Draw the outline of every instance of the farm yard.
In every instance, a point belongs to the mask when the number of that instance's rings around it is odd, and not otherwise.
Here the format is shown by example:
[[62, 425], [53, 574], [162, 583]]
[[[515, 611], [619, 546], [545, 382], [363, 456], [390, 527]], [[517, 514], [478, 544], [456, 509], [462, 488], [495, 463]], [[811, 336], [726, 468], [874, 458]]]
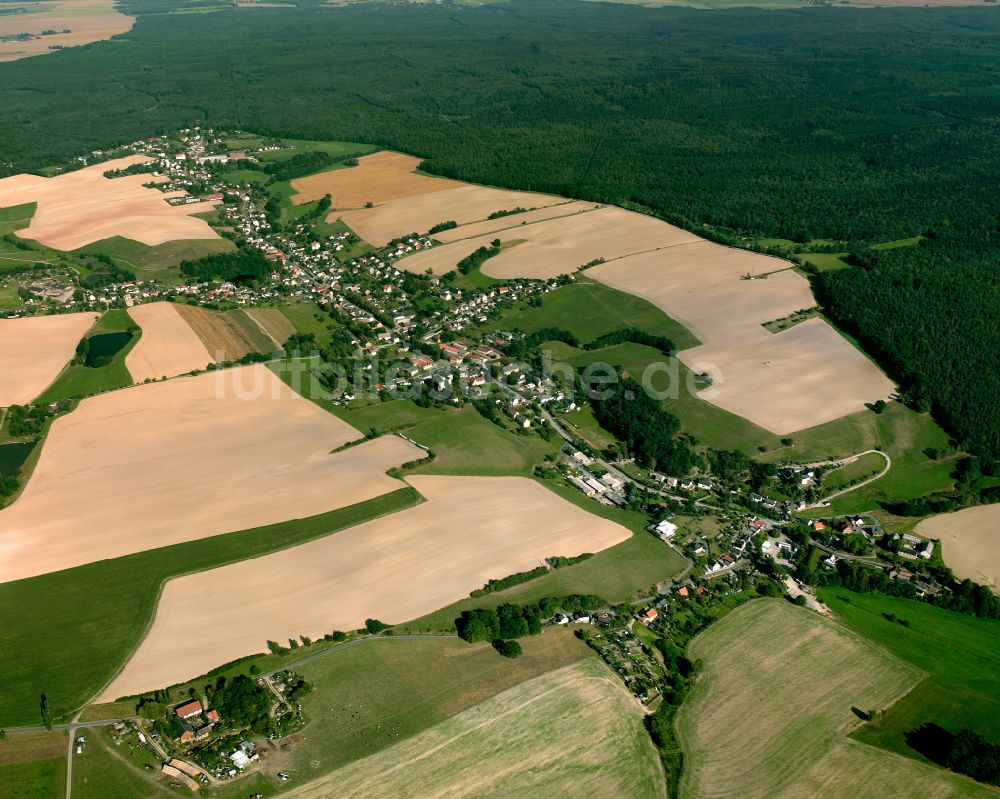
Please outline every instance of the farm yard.
[[0, 407], [25, 404], [33, 400], [55, 380], [74, 355], [77, 345], [98, 318], [96, 313], [73, 313], [50, 316], [9, 319], [0, 319]]
[[947, 565], [959, 579], [970, 579], [991, 587], [995, 593], [1000, 593], [1000, 504], [990, 504], [968, 508], [955, 512], [931, 517], [920, 522], [914, 532], [923, 537], [941, 540], [942, 556]]
[[152, 246], [183, 239], [219, 239], [218, 235], [205, 221], [194, 216], [215, 207], [214, 201], [175, 206], [168, 205], [166, 199], [184, 194], [180, 192], [162, 192], [154, 188], [146, 188], [143, 184], [167, 180], [147, 174], [132, 175], [111, 179], [103, 177], [106, 171], [122, 169], [149, 161], [149, 157], [136, 155], [104, 162], [49, 178], [26, 174], [0, 179], [0, 207], [36, 203], [37, 209], [28, 226], [17, 231], [19, 236], [59, 250], [74, 250], [97, 241], [119, 236]]
[[142, 330], [142, 337], [125, 358], [125, 364], [134, 382], [139, 383], [149, 380], [159, 380], [165, 377], [172, 377], [205, 368], [216, 359], [181, 313], [179, 304], [166, 302], [156, 302], [134, 306], [127, 311]]
[[[32, 34], [32, 38], [18, 40], [0, 41], [0, 63], [55, 52], [55, 48], [68, 48], [106, 39], [131, 30], [135, 19], [118, 11], [114, 0], [47, 0], [23, 13], [0, 15], [0, 38], [16, 36], [23, 33]], [[43, 31], [54, 31], [48, 35], [41, 35]]]
[[692, 641], [690, 652], [703, 661], [703, 672], [678, 715], [678, 729], [685, 758], [681, 797], [719, 797], [737, 794], [748, 797], [788, 797], [808, 795], [830, 797], [994, 797], [992, 790], [924, 764], [903, 758], [845, 737], [862, 722], [852, 708], [864, 714], [888, 708], [919, 683], [923, 673], [878, 646], [837, 625], [778, 600], [759, 600], [733, 611]]
[[663, 775], [648, 735], [642, 727], [642, 711], [604, 666], [591, 657], [509, 689], [386, 750], [294, 789], [287, 796], [326, 799], [437, 796], [462, 797], [506, 796], [539, 797], [581, 795], [594, 796], [667, 797]]
[[423, 455], [423, 451], [398, 437], [384, 437], [333, 455], [330, 451], [360, 437], [358, 431], [295, 394], [263, 366], [258, 365], [120, 390], [84, 400], [74, 412], [55, 421], [32, 478], [17, 502], [0, 512], [0, 583], [221, 533], [311, 516], [357, 503], [403, 487], [384, 472]]
[[[103, 701], [178, 682], [211, 669], [215, 665], [263, 650], [264, 642], [304, 634], [315, 638], [332, 628], [357, 629], [370, 617], [392, 624], [420, 616], [459, 600], [491, 579], [534, 568], [552, 555], [570, 556], [603, 550], [631, 537], [630, 531], [566, 502], [533, 481], [523, 478], [412, 476], [407, 481], [427, 500], [418, 506], [282, 552], [170, 581], [164, 588], [156, 617], [143, 643], [123, 671], [102, 694]], [[209, 642], [188, 635], [192, 624], [208, 625], [215, 631]], [[252, 596], [238, 590], [245, 585], [257, 586]]]

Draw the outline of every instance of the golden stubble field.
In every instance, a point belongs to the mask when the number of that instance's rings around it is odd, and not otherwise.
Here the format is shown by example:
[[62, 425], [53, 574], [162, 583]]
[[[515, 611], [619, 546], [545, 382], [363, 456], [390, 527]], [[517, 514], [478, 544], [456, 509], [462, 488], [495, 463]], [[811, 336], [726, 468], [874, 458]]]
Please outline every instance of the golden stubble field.
[[940, 540], [945, 563], [959, 579], [970, 579], [988, 586], [996, 593], [1000, 594], [1000, 504], [990, 504], [963, 509], [953, 513], [942, 514], [921, 521], [914, 531], [917, 535]]
[[0, 319], [0, 407], [25, 404], [35, 399], [52, 383], [75, 354], [76, 346], [98, 318], [98, 314], [90, 312], [10, 319]]
[[629, 797], [633, 799], [667, 799], [666, 786], [658, 758], [642, 722], [643, 711], [615, 677], [594, 656], [520, 684], [390, 748], [300, 786], [286, 794], [291, 799], [396, 799], [517, 797], [547, 799], [558, 797]]
[[0, 583], [196, 539], [314, 515], [361, 502], [404, 486], [384, 473], [390, 468], [423, 456], [423, 451], [399, 437], [389, 435], [331, 455], [331, 450], [361, 437], [355, 429], [296, 394], [263, 365], [256, 365], [124, 389], [83, 400], [76, 410], [54, 422], [33, 475], [18, 500], [0, 512]]
[[[581, 510], [528, 478], [514, 477], [411, 476], [406, 480], [427, 500], [420, 505], [274, 554], [171, 580], [165, 585], [151, 630], [122, 672], [103, 693], [102, 701], [174, 684], [239, 657], [263, 651], [266, 640], [282, 641], [303, 634], [316, 638], [335, 629], [358, 629], [368, 617], [392, 624], [416, 618], [464, 598], [489, 580], [533, 568], [552, 555], [569, 556], [602, 550], [631, 537], [627, 529]], [[206, 626], [214, 631], [208, 639], [189, 636], [191, 625]]]
[[104, 172], [150, 161], [149, 157], [136, 155], [96, 164], [50, 178], [24, 174], [0, 179], [0, 207], [36, 202], [37, 210], [28, 227], [17, 231], [20, 236], [59, 250], [74, 250], [97, 241], [119, 236], [153, 246], [176, 240], [219, 239], [218, 234], [203, 220], [192, 216], [208, 212], [218, 204], [214, 201], [172, 207], [165, 201], [168, 197], [183, 196], [183, 192], [162, 192], [154, 188], [145, 188], [144, 184], [166, 180], [149, 174], [141, 174], [109, 179], [104, 177]]
[[[24, 41], [0, 42], [0, 63], [54, 52], [53, 47], [62, 48], [72, 47], [106, 39], [130, 31], [136, 19], [117, 10], [115, 0], [46, 0], [42, 2], [25, 4], [26, 12], [0, 15], [0, 36], [9, 36], [27, 33], [37, 37]], [[58, 33], [45, 36], [38, 36], [43, 30], [54, 30]]]
[[781, 600], [760, 600], [741, 607], [707, 629], [690, 644], [691, 655], [702, 660], [704, 671], [678, 715], [678, 730], [685, 756], [680, 796], [684, 799], [710, 799], [735, 796], [766, 799], [821, 796], [825, 799], [882, 799], [889, 796], [911, 797], [996, 796], [993, 791], [938, 769], [845, 737], [862, 723], [851, 708], [885, 710], [921, 681], [922, 673], [873, 643], [830, 621]]
[[179, 305], [169, 302], [156, 302], [135, 306], [127, 310], [129, 315], [141, 328], [142, 336], [125, 358], [125, 364], [134, 382], [138, 383], [185, 374], [192, 371], [204, 369], [216, 359], [178, 310]]

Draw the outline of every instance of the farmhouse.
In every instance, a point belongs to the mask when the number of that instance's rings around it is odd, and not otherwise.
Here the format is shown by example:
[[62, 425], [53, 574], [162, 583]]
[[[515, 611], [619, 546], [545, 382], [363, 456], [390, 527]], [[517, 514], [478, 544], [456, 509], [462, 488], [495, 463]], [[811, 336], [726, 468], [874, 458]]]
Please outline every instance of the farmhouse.
[[206, 710], [199, 700], [195, 699], [174, 708], [173, 722], [179, 741], [183, 744], [202, 739], [208, 736], [213, 728], [220, 720], [218, 713], [214, 709]]

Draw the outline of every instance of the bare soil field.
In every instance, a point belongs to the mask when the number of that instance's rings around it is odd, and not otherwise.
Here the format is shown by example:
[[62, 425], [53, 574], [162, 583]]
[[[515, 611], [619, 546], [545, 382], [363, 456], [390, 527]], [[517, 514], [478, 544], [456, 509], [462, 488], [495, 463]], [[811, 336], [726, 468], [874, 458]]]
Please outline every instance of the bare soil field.
[[221, 313], [195, 306], [177, 304], [177, 312], [190, 327], [201, 341], [214, 360], [235, 361], [250, 352], [269, 352], [273, 346], [271, 341], [255, 323], [240, 311]]
[[27, 227], [17, 231], [17, 235], [59, 250], [74, 250], [97, 241], [119, 236], [153, 246], [176, 240], [219, 239], [218, 235], [205, 221], [194, 216], [208, 212], [218, 204], [214, 201], [171, 207], [166, 198], [183, 195], [183, 192], [162, 192], [154, 188], [145, 188], [144, 184], [164, 180], [148, 174], [133, 175], [111, 179], [103, 177], [105, 172], [148, 161], [147, 156], [131, 156], [90, 166], [50, 178], [28, 175], [17, 175], [0, 180], [0, 207], [37, 202], [36, 213]]
[[678, 716], [678, 729], [685, 758], [680, 795], [687, 798], [820, 796], [835, 799], [879, 799], [886, 796], [928, 797], [993, 796], [991, 791], [931, 766], [848, 739], [847, 734], [862, 723], [854, 711], [884, 710], [919, 683], [922, 673], [871, 642], [834, 623], [780, 600], [762, 600], [739, 607], [694, 640], [689, 651], [703, 662], [703, 672]]
[[[135, 19], [116, 10], [114, 0], [47, 0], [43, 2], [27, 4], [28, 12], [0, 15], [0, 38], [26, 33], [36, 37], [23, 41], [10, 41], [0, 42], [0, 63], [55, 52], [52, 48], [67, 48], [107, 39], [132, 29]], [[54, 30], [58, 33], [44, 36], [39, 35], [45, 30]]]
[[147, 380], [157, 380], [203, 369], [216, 358], [188, 323], [181, 312], [182, 306], [169, 302], [156, 302], [132, 307], [127, 312], [140, 327], [143, 335], [125, 358], [125, 364], [134, 382], [141, 383]]
[[331, 195], [334, 209], [362, 208], [368, 202], [379, 204], [392, 200], [462, 187], [466, 184], [446, 179], [416, 174], [414, 170], [420, 165], [420, 159], [404, 154], [388, 151], [381, 151], [358, 159], [358, 166], [324, 172], [293, 180], [290, 185], [297, 193], [290, 198], [295, 205], [321, 199], [327, 194]]
[[[679, 352], [680, 359], [694, 372], [707, 371], [715, 376], [715, 383], [698, 396], [780, 435], [818, 425], [864, 409], [866, 403], [888, 398], [894, 387], [885, 375], [822, 318], [813, 318], [778, 333], [770, 333], [762, 324], [815, 304], [807, 280], [779, 259], [699, 241], [595, 266], [585, 273], [602, 284], [645, 298], [691, 330], [704, 344]], [[742, 277], [747, 274], [769, 276], [748, 280]]]
[[77, 345], [99, 316], [94, 313], [66, 314], [0, 320], [0, 407], [25, 404], [35, 399], [58, 377], [61, 371], [74, 356]]
[[246, 315], [267, 335], [275, 347], [281, 347], [296, 331], [294, 326], [278, 308], [250, 308], [245, 311]]
[[489, 797], [632, 797], [636, 799], [666, 799], [666, 786], [655, 751], [642, 723], [642, 711], [616, 678], [596, 659], [591, 657], [513, 687], [390, 748], [300, 786], [288, 793], [289, 799], [379, 799]]
[[393, 238], [414, 232], [424, 233], [439, 222], [454, 221], [461, 225], [486, 219], [493, 212], [518, 208], [538, 208], [568, 203], [565, 198], [549, 195], [510, 191], [471, 184], [416, 196], [388, 201], [369, 209], [365, 208], [333, 214], [333, 218], [339, 217], [363, 239], [378, 247], [387, 245]]
[[548, 278], [575, 272], [586, 264], [598, 258], [608, 260], [699, 240], [694, 235], [648, 216], [609, 206], [582, 214], [540, 221], [437, 247], [400, 260], [396, 267], [423, 274], [428, 268], [439, 275], [455, 269], [457, 263], [471, 252], [498, 237], [506, 247], [503, 252], [487, 261], [482, 268], [483, 273], [498, 279], [525, 277]]
[[571, 216], [596, 210], [604, 206], [590, 202], [565, 200], [560, 203], [517, 214], [460, 225], [456, 228], [437, 233], [432, 237], [443, 243], [447, 243], [492, 233], [514, 231], [523, 226], [546, 220]]
[[[239, 657], [263, 651], [266, 640], [280, 641], [303, 634], [316, 638], [334, 629], [358, 629], [371, 617], [391, 624], [413, 619], [466, 597], [489, 580], [539, 566], [546, 557], [599, 551], [631, 537], [627, 529], [586, 512], [525, 477], [410, 476], [407, 480], [428, 500], [415, 508], [368, 522], [330, 536], [260, 558], [170, 580], [164, 588], [152, 627], [137, 652], [101, 697], [103, 701], [177, 683]], [[209, 639], [189, 635], [192, 624], [214, 630]], [[242, 589], [253, 584], [252, 593]]]
[[1000, 593], [1000, 504], [991, 504], [967, 508], [953, 513], [942, 514], [921, 521], [914, 530], [917, 535], [940, 540], [942, 548], [941, 554], [946, 564], [959, 579], [970, 579], [989, 587], [996, 593]]
[[390, 468], [422, 456], [422, 450], [395, 436], [370, 441], [332, 455], [330, 451], [361, 436], [355, 429], [295, 393], [262, 364], [118, 390], [83, 400], [75, 411], [54, 421], [33, 475], [18, 500], [0, 512], [0, 583], [177, 543], [313, 515], [354, 504], [400, 488], [402, 484], [384, 473]]

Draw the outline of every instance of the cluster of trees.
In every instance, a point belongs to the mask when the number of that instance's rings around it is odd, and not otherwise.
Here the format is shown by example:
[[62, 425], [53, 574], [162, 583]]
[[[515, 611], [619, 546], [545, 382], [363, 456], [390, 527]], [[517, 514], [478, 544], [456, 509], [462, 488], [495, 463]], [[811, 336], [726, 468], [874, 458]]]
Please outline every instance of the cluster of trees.
[[982, 783], [1000, 785], [1000, 745], [992, 742], [974, 730], [964, 729], [954, 734], [938, 725], [928, 722], [917, 729], [907, 732], [905, 737], [908, 744], [930, 760], [955, 772], [969, 776]]
[[249, 676], [240, 674], [227, 681], [223, 675], [219, 677], [211, 700], [221, 716], [230, 727], [248, 727], [252, 730], [262, 732], [266, 729], [271, 705], [271, 695], [267, 688], [259, 685]]
[[520, 654], [520, 646], [512, 647], [507, 642], [516, 643], [511, 640], [540, 633], [543, 618], [551, 617], [559, 608], [570, 612], [607, 606], [607, 601], [596, 595], [574, 595], [544, 598], [534, 603], [522, 604], [504, 603], [495, 608], [480, 608], [463, 611], [455, 621], [458, 636], [469, 642], [490, 641], [502, 656], [513, 657]]
[[540, 566], [528, 571], [515, 573], [504, 578], [498, 579], [491, 579], [485, 584], [483, 588], [474, 590], [470, 593], [470, 597], [477, 598], [493, 592], [501, 591], [544, 575], [548, 573], [548, 568], [545, 566]]
[[675, 354], [676, 350], [675, 344], [670, 338], [649, 333], [633, 327], [620, 329], [600, 336], [583, 347], [588, 350], [593, 350], [625, 343], [633, 343], [652, 347], [669, 356]]
[[180, 263], [181, 274], [199, 281], [223, 280], [239, 284], [252, 283], [265, 278], [271, 273], [271, 267], [264, 255], [258, 251], [239, 250], [235, 252], [214, 254], [194, 260], [185, 260]]
[[428, 235], [432, 235], [436, 233], [456, 228], [458, 225], [457, 221], [452, 220], [447, 221], [436, 224], [429, 229]]
[[750, 484], [756, 491], [760, 491], [772, 477], [776, 475], [777, 470], [774, 464], [759, 463], [740, 451], [708, 449], [707, 458], [713, 474], [724, 483], [731, 483], [747, 479]]
[[479, 268], [485, 261], [499, 253], [501, 249], [501, 243], [499, 239], [494, 239], [489, 246], [482, 246], [478, 248], [472, 253], [459, 261], [457, 265], [457, 269], [459, 273], [466, 275]]
[[36, 436], [41, 433], [47, 420], [54, 414], [46, 406], [30, 405], [26, 406], [18, 405], [13, 405], [8, 408], [6, 417], [8, 433], [13, 437], [21, 437]]
[[328, 152], [318, 150], [298, 153], [287, 159], [270, 162], [258, 168], [278, 181], [292, 180], [328, 168], [334, 164], [334, 157]]
[[[648, 395], [637, 381], [627, 378], [610, 388], [595, 386], [590, 389], [594, 416], [600, 425], [624, 442], [639, 464], [647, 468], [658, 469], [666, 473], [679, 476], [688, 474], [695, 463], [696, 457], [686, 441], [679, 437], [680, 423], [676, 417], [666, 411], [658, 401]], [[604, 397], [598, 400], [598, 391]]]
[[83, 287], [92, 291], [96, 291], [112, 284], [136, 280], [136, 274], [131, 270], [114, 262], [109, 256], [103, 254], [87, 255], [87, 257], [94, 259], [95, 263], [88, 263], [90, 273], [82, 279]]

